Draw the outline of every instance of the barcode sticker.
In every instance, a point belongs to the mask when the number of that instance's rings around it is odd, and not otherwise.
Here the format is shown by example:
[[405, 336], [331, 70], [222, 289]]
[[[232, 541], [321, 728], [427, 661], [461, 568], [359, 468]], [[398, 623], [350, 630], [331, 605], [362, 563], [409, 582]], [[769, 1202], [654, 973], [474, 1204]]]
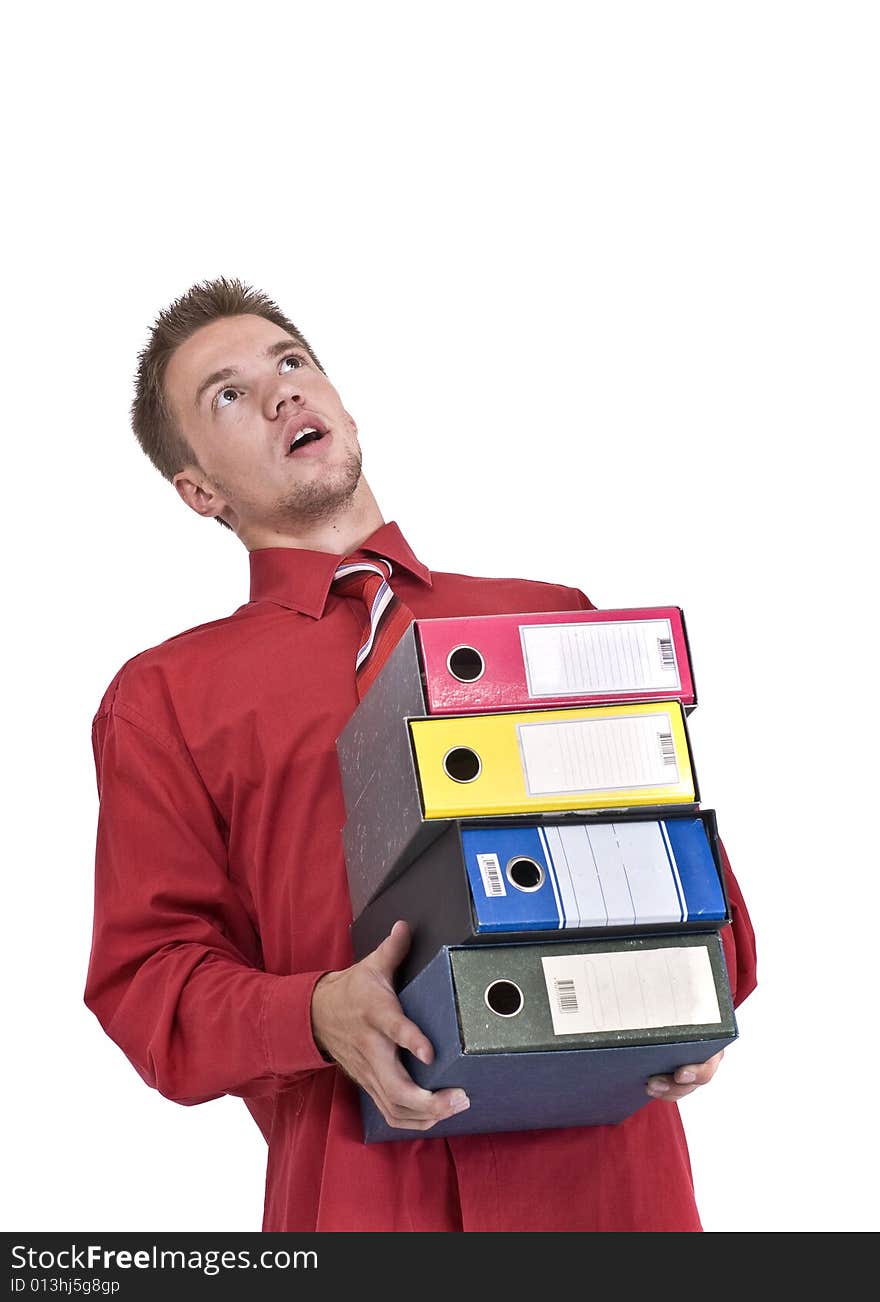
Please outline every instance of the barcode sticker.
[[571, 979], [555, 979], [555, 986], [558, 1013], [565, 1015], [579, 1012], [579, 1007], [575, 982]]
[[668, 732], [658, 733], [662, 760], [665, 765], [676, 766], [675, 746], [672, 734]]
[[661, 666], [664, 670], [674, 670], [676, 665], [673, 643], [672, 639], [660, 637], [657, 641], [660, 656]]
[[484, 891], [487, 897], [490, 898], [506, 896], [506, 888], [498, 857], [493, 853], [481, 853], [476, 856], [483, 883]]

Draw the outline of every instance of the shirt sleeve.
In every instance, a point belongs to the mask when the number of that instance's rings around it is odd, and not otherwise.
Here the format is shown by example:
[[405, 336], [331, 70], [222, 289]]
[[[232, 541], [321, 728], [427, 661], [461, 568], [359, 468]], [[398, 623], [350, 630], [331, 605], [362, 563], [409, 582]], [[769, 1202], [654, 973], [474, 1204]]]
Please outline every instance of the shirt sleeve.
[[223, 822], [184, 746], [126, 707], [111, 708], [97, 714], [92, 735], [99, 799], [96, 845], [94, 927], [84, 998], [86, 1004], [146, 1082], [173, 1101], [192, 1105], [227, 1094], [262, 1097], [328, 1064], [313, 1041], [310, 1012], [312, 991], [322, 972], [275, 976], [263, 970], [259, 938], [243, 901], [230, 879]]
[[733, 873], [725, 846], [718, 839], [731, 913], [731, 923], [722, 928], [721, 932], [734, 1006], [739, 1005], [757, 987], [756, 952], [756, 939], [748, 911], [739, 886]]

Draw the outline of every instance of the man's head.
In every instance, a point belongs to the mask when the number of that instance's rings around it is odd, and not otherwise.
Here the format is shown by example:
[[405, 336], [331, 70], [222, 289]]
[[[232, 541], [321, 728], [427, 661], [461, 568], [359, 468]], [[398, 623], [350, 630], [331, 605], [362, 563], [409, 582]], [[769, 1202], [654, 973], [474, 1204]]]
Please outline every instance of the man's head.
[[267, 296], [237, 280], [223, 278], [195, 285], [159, 314], [139, 359], [131, 422], [142, 449], [190, 507], [233, 528], [247, 545], [264, 545], [276, 533], [303, 531], [334, 514], [352, 498], [362, 480], [357, 428], [304, 336]]

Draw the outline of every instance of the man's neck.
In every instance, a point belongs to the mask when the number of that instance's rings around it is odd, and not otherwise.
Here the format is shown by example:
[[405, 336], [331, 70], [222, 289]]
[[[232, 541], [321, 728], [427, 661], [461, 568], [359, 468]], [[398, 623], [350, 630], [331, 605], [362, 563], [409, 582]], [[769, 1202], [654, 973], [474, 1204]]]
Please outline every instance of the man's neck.
[[385, 523], [384, 519], [366, 481], [362, 479], [355, 494], [346, 506], [331, 517], [311, 523], [299, 523], [291, 528], [266, 526], [255, 526], [239, 536], [249, 551], [273, 547], [299, 548], [346, 556], [354, 551], [373, 533]]

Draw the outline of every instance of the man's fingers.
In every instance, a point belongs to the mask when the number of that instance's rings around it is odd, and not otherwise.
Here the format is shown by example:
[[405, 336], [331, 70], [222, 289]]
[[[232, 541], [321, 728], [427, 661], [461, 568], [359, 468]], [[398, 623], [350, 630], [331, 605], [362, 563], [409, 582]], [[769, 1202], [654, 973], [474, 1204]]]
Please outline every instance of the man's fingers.
[[[419, 1027], [406, 1016], [389, 981], [387, 987], [371, 991], [371, 1002], [359, 1019], [362, 1027], [368, 1027], [397, 1047], [406, 1049], [423, 1063], [430, 1064], [434, 1057], [433, 1047]], [[402, 943], [393, 932], [364, 963], [371, 962], [385, 947]]]
[[407, 1019], [397, 1004], [396, 1010], [376, 1019], [374, 1027], [351, 1059], [349, 1073], [369, 1094], [388, 1124], [400, 1128], [425, 1129], [469, 1107], [469, 1099], [462, 1089], [451, 1087], [432, 1091], [416, 1084], [398, 1055], [397, 1045], [408, 1048], [424, 1059], [432, 1060], [433, 1050], [430, 1043], [416, 1025]]
[[697, 1084], [704, 1084], [711, 1080], [718, 1068], [724, 1056], [724, 1050], [721, 1051], [701, 1064], [693, 1066], [685, 1066], [677, 1069], [675, 1076], [677, 1081], [687, 1080], [692, 1074]]
[[409, 1020], [398, 1006], [385, 1025], [380, 1028], [394, 1044], [409, 1051], [424, 1064], [430, 1064], [434, 1057], [433, 1047], [428, 1039], [416, 1024]]
[[646, 1091], [651, 1097], [668, 1101], [676, 1101], [683, 1098], [712, 1079], [724, 1055], [722, 1050], [702, 1064], [681, 1065], [673, 1074], [651, 1077], [646, 1083]]
[[426, 1110], [421, 1108], [412, 1109], [392, 1103], [385, 1108], [380, 1108], [387, 1123], [394, 1128], [427, 1129], [467, 1109], [471, 1105], [468, 1097], [461, 1089], [446, 1089], [430, 1095], [431, 1102]]
[[397, 1128], [413, 1128], [424, 1129], [469, 1107], [469, 1100], [465, 1092], [458, 1088], [447, 1088], [432, 1092], [424, 1089], [415, 1084], [396, 1059], [367, 1089], [388, 1124]]
[[721, 1051], [701, 1064], [684, 1065], [678, 1068], [673, 1075], [674, 1084], [699, 1086], [707, 1083], [714, 1076], [725, 1052]]

